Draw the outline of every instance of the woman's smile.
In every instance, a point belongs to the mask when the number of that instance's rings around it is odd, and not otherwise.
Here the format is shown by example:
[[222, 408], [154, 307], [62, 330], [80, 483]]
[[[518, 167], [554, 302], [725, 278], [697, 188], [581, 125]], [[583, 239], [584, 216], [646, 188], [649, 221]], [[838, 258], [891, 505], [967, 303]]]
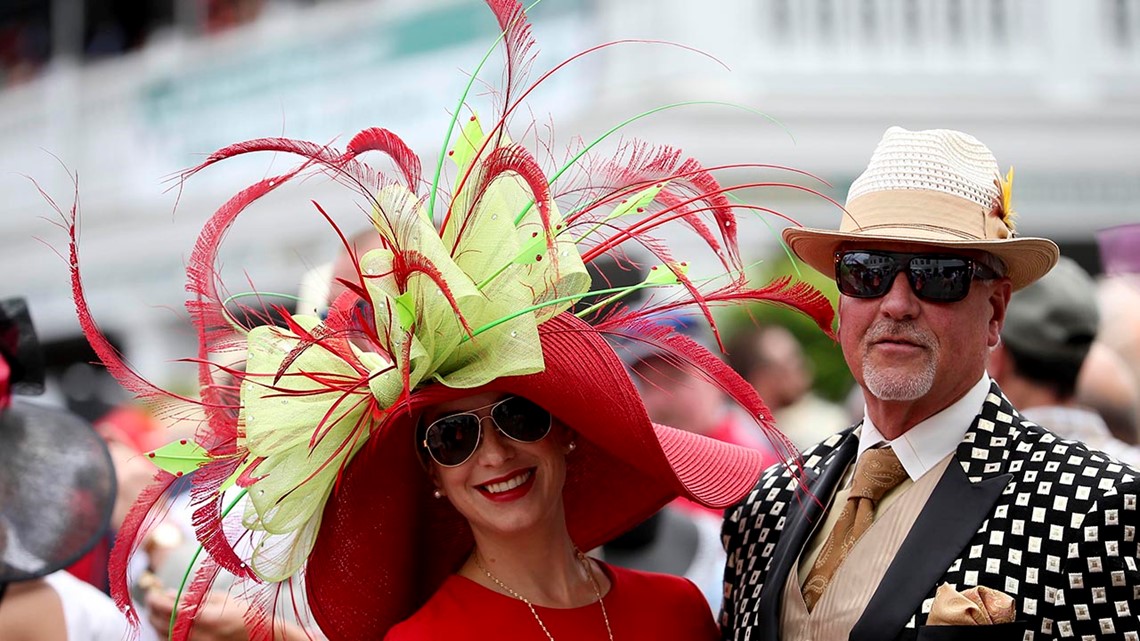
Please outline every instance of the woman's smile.
[[504, 502], [513, 501], [523, 497], [530, 491], [534, 484], [536, 468], [529, 468], [513, 472], [505, 476], [494, 479], [490, 482], [476, 486], [483, 495], [490, 500], [498, 502]]

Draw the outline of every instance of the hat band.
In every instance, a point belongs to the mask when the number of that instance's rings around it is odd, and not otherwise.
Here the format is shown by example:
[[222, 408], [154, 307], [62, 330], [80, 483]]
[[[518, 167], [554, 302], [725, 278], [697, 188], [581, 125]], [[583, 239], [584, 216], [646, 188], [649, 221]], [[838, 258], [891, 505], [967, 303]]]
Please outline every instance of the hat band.
[[876, 191], [858, 197], [847, 204], [840, 227], [841, 232], [853, 234], [876, 234], [890, 230], [886, 235], [908, 235], [913, 232], [922, 239], [954, 241], [1001, 240], [1012, 237], [1012, 232], [1000, 217], [980, 207], [972, 201], [949, 194], [935, 191], [913, 189]]

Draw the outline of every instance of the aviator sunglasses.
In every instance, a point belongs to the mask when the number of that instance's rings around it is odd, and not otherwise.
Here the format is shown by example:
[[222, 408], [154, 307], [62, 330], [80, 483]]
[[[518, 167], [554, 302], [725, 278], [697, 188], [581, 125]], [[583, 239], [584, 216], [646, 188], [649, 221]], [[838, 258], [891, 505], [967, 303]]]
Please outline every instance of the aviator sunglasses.
[[986, 279], [997, 278], [997, 274], [991, 269], [967, 257], [957, 255], [919, 254], [869, 250], [841, 251], [835, 254], [835, 274], [839, 291], [846, 296], [857, 298], [875, 298], [884, 296], [891, 288], [898, 273], [904, 270], [914, 295], [925, 301], [944, 303], [960, 301], [968, 295], [973, 278]]
[[434, 461], [444, 467], [456, 467], [468, 461], [478, 448], [481, 441], [483, 417], [474, 412], [488, 408], [488, 415], [499, 432], [512, 440], [523, 443], [535, 443], [548, 435], [552, 426], [552, 418], [549, 412], [531, 401], [517, 396], [509, 396], [492, 404], [472, 410], [446, 415], [429, 424], [424, 433], [422, 445]]

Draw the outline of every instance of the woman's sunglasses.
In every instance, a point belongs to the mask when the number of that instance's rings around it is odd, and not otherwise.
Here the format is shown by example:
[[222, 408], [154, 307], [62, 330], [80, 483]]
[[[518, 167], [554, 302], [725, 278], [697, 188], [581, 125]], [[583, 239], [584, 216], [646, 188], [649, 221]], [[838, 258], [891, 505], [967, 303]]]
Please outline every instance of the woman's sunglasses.
[[532, 443], [542, 440], [551, 430], [552, 418], [549, 412], [531, 401], [517, 396], [510, 396], [487, 406], [468, 411], [448, 415], [437, 419], [428, 425], [424, 433], [422, 445], [434, 461], [444, 467], [456, 467], [468, 461], [478, 448], [481, 441], [483, 417], [475, 412], [487, 409], [487, 413], [500, 433], [517, 442]]
[[986, 279], [998, 278], [993, 270], [967, 257], [954, 255], [900, 253], [883, 251], [859, 250], [835, 253], [835, 273], [839, 291], [846, 296], [857, 298], [875, 298], [883, 296], [890, 290], [898, 273], [904, 270], [912, 290], [918, 298], [926, 301], [943, 303], [960, 301], [968, 295], [973, 278]]

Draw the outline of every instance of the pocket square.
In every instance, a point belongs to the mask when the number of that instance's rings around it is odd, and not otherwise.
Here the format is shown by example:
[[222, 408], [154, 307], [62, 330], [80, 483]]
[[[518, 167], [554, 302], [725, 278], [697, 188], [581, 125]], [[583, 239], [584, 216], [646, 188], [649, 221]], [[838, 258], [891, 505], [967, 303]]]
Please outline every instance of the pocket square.
[[1003, 592], [982, 586], [971, 587], [961, 593], [945, 583], [938, 587], [926, 625], [993, 625], [1013, 622], [1016, 616], [1014, 599]]

